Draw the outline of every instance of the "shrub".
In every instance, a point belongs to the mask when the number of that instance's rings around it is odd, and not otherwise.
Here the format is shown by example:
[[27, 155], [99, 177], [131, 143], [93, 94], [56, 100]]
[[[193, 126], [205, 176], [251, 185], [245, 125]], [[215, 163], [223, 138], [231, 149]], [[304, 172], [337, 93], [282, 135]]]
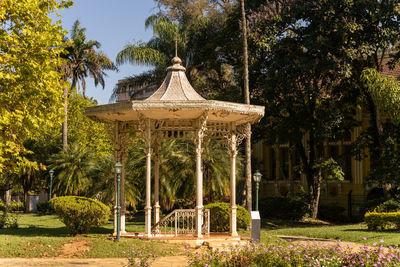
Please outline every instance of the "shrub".
[[287, 220], [298, 220], [302, 218], [307, 214], [309, 210], [308, 205], [302, 198], [298, 197], [266, 197], [259, 200], [259, 206], [260, 216], [263, 218], [286, 219]]
[[14, 228], [18, 228], [18, 219], [17, 215], [7, 213], [7, 211], [1, 211], [0, 214], [0, 229], [5, 228], [3, 227]]
[[383, 203], [377, 206], [374, 210], [374, 211], [379, 212], [393, 212], [400, 211], [400, 203], [397, 201], [393, 199], [389, 199], [391, 200], [386, 201]]
[[343, 213], [345, 210], [345, 208], [344, 208], [337, 203], [329, 203], [331, 204], [321, 205], [319, 206], [318, 213], [318, 217], [323, 220], [332, 221], [340, 221], [344, 219], [343, 214]]
[[6, 206], [0, 198], [0, 211], [4, 211], [2, 212], [6, 211]]
[[0, 229], [4, 228], [6, 226], [7, 220], [7, 213], [4, 211], [0, 211]]
[[50, 205], [48, 201], [44, 202], [41, 202], [37, 204], [37, 210], [39, 214], [45, 214], [50, 212], [49, 205]]
[[399, 230], [400, 228], [400, 211], [396, 212], [378, 212], [375, 211], [371, 212], [367, 212], [364, 217], [365, 222], [367, 225], [369, 230], [383, 230], [390, 227], [391, 227], [393, 224], [395, 228]]
[[88, 233], [91, 228], [107, 223], [110, 213], [110, 209], [104, 204], [96, 200], [84, 197], [68, 196], [58, 197], [51, 200], [50, 202], [53, 209], [60, 217], [62, 221], [71, 232], [75, 235], [77, 234]]
[[[229, 214], [230, 214], [230, 203], [212, 203], [205, 206], [204, 209], [210, 209], [210, 231], [215, 232], [225, 232], [230, 230]], [[237, 205], [237, 228], [247, 228], [250, 223], [250, 216], [247, 210], [241, 206]]]
[[16, 212], [21, 211], [21, 212], [25, 210], [25, 204], [23, 202], [17, 201], [11, 201], [11, 203], [5, 207], [7, 207], [8, 212]]

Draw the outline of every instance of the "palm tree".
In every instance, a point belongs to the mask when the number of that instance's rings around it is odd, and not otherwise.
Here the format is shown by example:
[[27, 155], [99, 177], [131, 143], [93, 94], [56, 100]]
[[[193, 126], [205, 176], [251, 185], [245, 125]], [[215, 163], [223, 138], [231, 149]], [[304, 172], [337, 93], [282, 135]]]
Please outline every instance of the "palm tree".
[[[86, 89], [86, 83], [85, 79], [89, 76], [94, 79], [95, 87], [100, 84], [104, 90], [105, 83], [104, 79], [106, 75], [105, 70], [117, 70], [117, 69], [113, 62], [101, 51], [95, 51], [101, 47], [99, 42], [95, 40], [86, 41], [86, 28], [80, 27], [80, 23], [77, 19], [72, 27], [70, 39], [66, 38], [67, 47], [65, 49], [66, 53], [62, 55], [66, 59], [66, 63], [61, 67], [65, 74], [65, 78], [71, 81], [70, 91], [74, 90], [78, 86], [82, 91], [83, 96], [85, 97]], [[68, 88], [64, 88], [63, 96], [64, 100], [64, 112], [63, 135], [63, 150], [66, 151], [67, 145], [67, 125], [68, 117], [67, 113], [69, 90]]]
[[88, 190], [92, 184], [91, 177], [95, 169], [96, 159], [93, 152], [86, 147], [82, 146], [77, 143], [73, 143], [67, 147], [67, 151], [62, 151], [57, 154], [54, 154], [50, 159], [50, 168], [54, 169], [56, 173], [55, 184], [55, 191], [62, 195], [72, 195], [87, 196]]
[[[92, 185], [89, 189], [88, 195], [93, 198], [95, 198], [105, 203], [114, 203], [115, 193], [114, 189], [115, 175], [114, 169], [115, 163], [115, 158], [111, 155], [107, 155], [97, 159], [94, 168], [92, 175]], [[139, 182], [131, 176], [127, 176], [125, 180], [125, 198], [127, 203], [136, 208], [137, 203], [140, 199]]]
[[[163, 210], [167, 211], [172, 209], [178, 200], [183, 199], [188, 203], [195, 202], [195, 196], [192, 191], [195, 186], [195, 163], [194, 144], [191, 142], [170, 140], [162, 142], [160, 150], [160, 168], [159, 172], [160, 178], [160, 204]], [[204, 191], [208, 202], [228, 199], [230, 194], [229, 187], [229, 177], [230, 161], [226, 150], [219, 141], [212, 140], [205, 143], [203, 156], [204, 179], [205, 184]], [[129, 153], [126, 165], [127, 179], [132, 179], [131, 183], [137, 185], [140, 189], [140, 195], [144, 195], [145, 185], [143, 177], [145, 176], [145, 153], [142, 152], [146, 144], [141, 140], [136, 140]], [[239, 156], [237, 160], [238, 173], [240, 173], [243, 159]]]
[[[147, 85], [160, 85], [165, 76], [165, 70], [169, 63], [169, 61], [175, 54], [175, 38], [177, 34], [179, 56], [186, 61], [186, 66], [187, 68], [189, 59], [186, 57], [184, 37], [183, 31], [179, 25], [164, 16], [152, 15], [145, 21], [145, 28], [153, 28], [153, 37], [147, 42], [143, 42], [141, 41], [127, 45], [117, 54], [116, 63], [119, 65], [127, 63], [140, 65], [153, 66], [154, 69], [135, 76], [129, 77], [129, 83], [134, 86], [141, 87]], [[115, 99], [117, 95], [126, 89], [116, 87], [110, 100]]]

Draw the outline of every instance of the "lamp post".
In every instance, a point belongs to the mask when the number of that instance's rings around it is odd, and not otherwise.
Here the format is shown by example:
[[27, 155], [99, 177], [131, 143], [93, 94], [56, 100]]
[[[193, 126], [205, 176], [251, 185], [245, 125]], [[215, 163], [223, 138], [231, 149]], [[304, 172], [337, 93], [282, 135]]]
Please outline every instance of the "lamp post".
[[[52, 196], [52, 190], [53, 180], [54, 170], [52, 169], [49, 170], [50, 177], [50, 181], [49, 194], [49, 198], [48, 196], [49, 201], [51, 200]], [[51, 205], [49, 203], [49, 209], [51, 209]]]
[[120, 202], [120, 176], [122, 172], [122, 165], [118, 160], [115, 165], [115, 172], [117, 176], [117, 199], [116, 203], [117, 207], [117, 230], [116, 241], [119, 241], [120, 239], [120, 229], [121, 225], [120, 210], [121, 209]]
[[256, 211], [258, 211], [258, 198], [259, 186], [260, 180], [261, 182], [262, 174], [258, 171], [260, 170], [256, 170], [256, 171], [253, 175], [253, 179], [256, 184]]

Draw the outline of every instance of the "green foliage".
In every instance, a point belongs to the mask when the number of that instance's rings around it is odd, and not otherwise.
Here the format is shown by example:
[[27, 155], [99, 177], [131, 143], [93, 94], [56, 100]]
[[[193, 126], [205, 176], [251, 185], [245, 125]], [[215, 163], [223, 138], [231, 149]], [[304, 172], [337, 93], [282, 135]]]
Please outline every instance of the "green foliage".
[[7, 227], [8, 228], [14, 229], [18, 228], [18, 217], [16, 214], [12, 214], [8, 213], [5, 211], [0, 211], [0, 229]]
[[80, 93], [73, 92], [68, 99], [68, 139], [70, 144], [79, 144], [79, 146], [83, 146], [96, 153], [100, 157], [107, 155], [113, 151], [113, 148], [110, 136], [111, 129], [109, 125], [102, 123], [96, 122], [88, 118], [85, 113], [85, 108], [97, 105], [97, 101], [86, 98]]
[[268, 197], [259, 199], [259, 209], [261, 218], [266, 218], [271, 219], [269, 218], [292, 220], [298, 220], [304, 217], [309, 211], [309, 207], [307, 203], [301, 198], [297, 197]]
[[4, 202], [0, 199], [0, 211], [6, 211], [6, 206]]
[[393, 77], [384, 77], [380, 72], [375, 69], [367, 68], [363, 70], [361, 76], [361, 80], [363, 84], [371, 94], [375, 103], [380, 110], [386, 115], [392, 119], [395, 124], [400, 124], [400, 82]]
[[58, 193], [65, 195], [85, 195], [91, 185], [90, 173], [93, 171], [95, 162], [95, 157], [92, 151], [88, 148], [77, 143], [73, 143], [68, 146], [66, 151], [60, 151], [60, 153], [54, 155], [50, 158], [51, 168], [55, 170], [56, 176], [55, 174], [54, 187]]
[[9, 205], [7, 205], [7, 211], [10, 212], [21, 212], [25, 210], [25, 206], [24, 202], [16, 201], [11, 201]]
[[323, 219], [321, 220], [334, 221], [332, 222], [343, 221], [344, 219], [343, 213], [345, 210], [345, 208], [344, 208], [337, 203], [329, 203], [331, 204], [320, 205], [319, 208], [318, 218]]
[[86, 28], [81, 27], [79, 20], [76, 20], [71, 30], [71, 40], [67, 43], [66, 52], [62, 55], [66, 60], [62, 67], [65, 75], [65, 79], [71, 79], [71, 89], [75, 89], [76, 86], [81, 87], [83, 96], [85, 96], [86, 88], [86, 83], [85, 79], [89, 76], [94, 79], [95, 87], [99, 84], [104, 88], [105, 84], [104, 78], [106, 76], [105, 70], [117, 70], [117, 69], [113, 62], [102, 52], [96, 51], [101, 45], [97, 40], [86, 40]]
[[108, 219], [110, 215], [110, 210], [107, 206], [100, 202], [89, 198], [72, 196], [67, 196], [63, 197], [58, 197], [51, 200], [50, 202], [54, 210], [60, 217], [63, 222], [66, 226], [73, 234], [77, 234], [88, 233], [91, 228], [107, 223]]
[[0, 211], [1, 212], [0, 217], [0, 229], [4, 228], [6, 226], [7, 218], [7, 213], [4, 211]]
[[395, 212], [400, 211], [400, 202], [394, 199], [390, 199], [379, 205], [374, 209], [374, 211], [379, 213], [386, 212]]
[[[210, 209], [210, 232], [224, 232], [229, 231], [229, 227], [230, 223], [229, 221], [230, 207], [230, 203], [212, 203], [205, 206], [204, 205], [204, 209]], [[250, 222], [250, 216], [247, 210], [241, 206], [237, 204], [237, 227], [245, 229], [249, 226]]]
[[400, 211], [394, 212], [378, 212], [372, 211], [374, 212], [367, 212], [364, 217], [365, 222], [367, 225], [369, 230], [382, 230], [395, 227], [394, 228], [400, 231]]
[[50, 212], [49, 207], [50, 203], [47, 201], [45, 202], [43, 202], [37, 203], [37, 211], [38, 213], [43, 215]]
[[47, 16], [51, 13], [55, 13], [59, 10], [70, 6], [73, 1], [39, 0], [6, 0], [1, 2], [0, 17], [0, 85], [0, 172], [12, 173], [16, 167], [24, 165], [29, 162], [23, 153], [27, 152], [22, 143], [27, 139], [36, 136], [40, 128], [61, 122], [61, 88], [66, 85], [61, 78], [61, 74], [58, 69], [62, 63], [60, 56], [63, 50], [63, 37], [65, 33], [59, 22], [54, 22]]

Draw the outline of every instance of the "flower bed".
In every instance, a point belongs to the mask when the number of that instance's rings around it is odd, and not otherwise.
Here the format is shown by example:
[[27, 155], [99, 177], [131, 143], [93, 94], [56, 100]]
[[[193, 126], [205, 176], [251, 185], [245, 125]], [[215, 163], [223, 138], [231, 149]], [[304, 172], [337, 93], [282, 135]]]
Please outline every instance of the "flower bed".
[[295, 244], [288, 245], [283, 243], [278, 242], [269, 244], [257, 243], [251, 243], [246, 246], [232, 248], [230, 251], [209, 251], [201, 254], [197, 253], [192, 256], [189, 262], [190, 266], [332, 266], [400, 266], [400, 253], [398, 249], [392, 248], [386, 249], [382, 247], [375, 247], [373, 248], [364, 246], [356, 252], [352, 251], [351, 247], [341, 245], [339, 242], [337, 246], [329, 246], [318, 244], [311, 245]]

